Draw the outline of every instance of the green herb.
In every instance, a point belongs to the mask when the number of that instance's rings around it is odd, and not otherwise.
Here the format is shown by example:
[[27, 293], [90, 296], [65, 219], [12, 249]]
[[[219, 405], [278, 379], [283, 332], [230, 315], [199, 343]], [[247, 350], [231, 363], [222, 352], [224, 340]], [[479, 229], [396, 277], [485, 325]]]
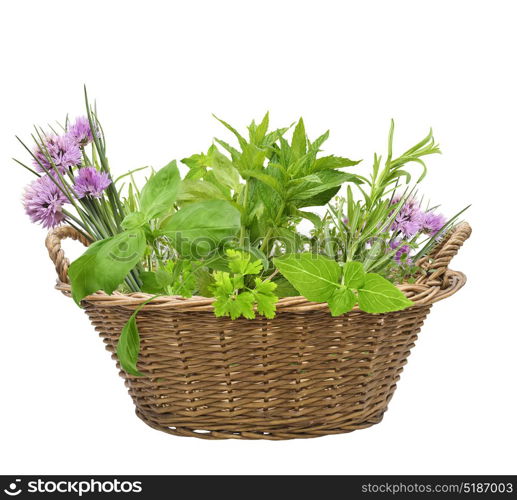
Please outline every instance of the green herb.
[[262, 264], [259, 260], [251, 261], [251, 256], [246, 253], [229, 249], [227, 253], [231, 272], [215, 271], [214, 276], [214, 283], [212, 287], [212, 293], [216, 299], [213, 305], [216, 316], [230, 316], [232, 320], [242, 316], [249, 319], [255, 318], [254, 306], [256, 305], [258, 312], [269, 319], [274, 318], [278, 298], [274, 293], [277, 286], [274, 282], [257, 277], [253, 278], [253, 286], [245, 284], [248, 277], [255, 276], [262, 271]]
[[68, 271], [72, 289], [72, 296], [77, 304], [86, 296], [101, 289], [110, 295], [119, 286], [130, 272], [142, 259], [146, 247], [145, 232], [141, 229], [125, 231], [112, 237], [94, 243], [86, 250], [84, 254], [72, 263]]
[[382, 313], [404, 309], [411, 306], [412, 302], [392, 283], [375, 273], [365, 273], [363, 264], [359, 262], [349, 262], [342, 267], [336, 262], [324, 256], [309, 253], [290, 255], [280, 258], [274, 259], [275, 264], [280, 271], [298, 291], [308, 299], [317, 302], [327, 302], [333, 316], [340, 315], [350, 311], [358, 301], [362, 311], [372, 313]]
[[223, 200], [210, 200], [189, 204], [182, 208], [164, 221], [158, 231], [169, 238], [172, 244], [182, 256], [199, 258], [207, 255], [220, 244], [236, 235], [240, 227], [240, 213], [232, 204]]
[[132, 375], [137, 376], [143, 376], [137, 368], [138, 357], [140, 349], [140, 338], [136, 318], [137, 315], [143, 307], [159, 295], [155, 295], [144, 302], [134, 311], [124, 326], [121, 332], [116, 351], [118, 359], [123, 370]]
[[339, 283], [341, 275], [341, 269], [338, 263], [322, 255], [317, 255], [310, 253], [303, 253], [299, 254], [293, 254], [273, 259], [275, 265], [286, 279], [295, 287], [298, 292], [309, 300], [319, 302], [324, 302], [329, 300]]

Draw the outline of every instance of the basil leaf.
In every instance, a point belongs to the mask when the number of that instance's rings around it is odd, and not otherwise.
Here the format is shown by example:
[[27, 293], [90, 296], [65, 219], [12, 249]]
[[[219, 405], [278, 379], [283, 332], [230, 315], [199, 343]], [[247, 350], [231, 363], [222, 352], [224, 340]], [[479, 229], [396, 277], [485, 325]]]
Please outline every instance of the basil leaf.
[[131, 316], [122, 329], [116, 351], [118, 359], [123, 370], [132, 375], [139, 376], [143, 375], [137, 368], [138, 355], [140, 350], [140, 339], [136, 321], [136, 315], [140, 309], [137, 309]]
[[278, 286], [275, 291], [276, 295], [280, 298], [286, 297], [299, 296], [299, 292], [294, 288], [288, 280], [281, 276], [281, 277], [276, 278], [272, 281]]
[[352, 310], [357, 300], [356, 296], [353, 291], [346, 287], [341, 287], [336, 289], [328, 301], [328, 305], [330, 309], [332, 316], [338, 316], [346, 313]]
[[207, 255], [223, 241], [236, 235], [240, 227], [240, 213], [230, 202], [222, 200], [208, 200], [194, 203], [187, 205], [165, 220], [159, 231], [170, 238], [172, 243], [181, 255], [189, 257], [200, 258]]
[[180, 185], [180, 173], [174, 160], [153, 175], [149, 179], [142, 190], [140, 196], [140, 209], [145, 215], [146, 220], [153, 219], [167, 214], [171, 209], [173, 204], [176, 199]]
[[124, 229], [128, 230], [135, 229], [141, 227], [147, 223], [146, 217], [143, 213], [139, 212], [133, 212], [126, 215], [121, 224]]
[[401, 310], [413, 305], [413, 302], [406, 297], [395, 285], [381, 276], [375, 273], [368, 273], [365, 277], [364, 284], [358, 290], [359, 306], [361, 310], [370, 313], [383, 313]]
[[363, 286], [366, 274], [364, 268], [363, 264], [360, 262], [347, 262], [343, 268], [343, 273], [345, 285], [350, 288], [357, 289]]
[[128, 373], [137, 376], [144, 376], [137, 368], [138, 357], [140, 349], [140, 340], [136, 317], [142, 308], [157, 297], [159, 295], [155, 295], [147, 300], [139, 306], [133, 313], [122, 329], [117, 346], [116, 353], [122, 369]]
[[149, 293], [153, 294], [158, 293], [163, 293], [165, 288], [168, 285], [161, 280], [160, 280], [157, 272], [147, 271], [143, 271], [145, 272], [140, 272], [139, 277], [142, 282], [141, 290], [145, 293]]
[[144, 253], [146, 245], [145, 233], [141, 228], [136, 230], [126, 231], [112, 237], [94, 243], [76, 260], [71, 264], [68, 272], [71, 284], [73, 300], [78, 304], [86, 296], [102, 289], [108, 294], [112, 293], [141, 259]]
[[299, 293], [311, 301], [324, 302], [328, 301], [338, 286], [338, 281], [341, 275], [341, 269], [335, 261], [324, 256], [306, 252], [308, 253], [292, 254], [278, 258], [272, 259], [275, 265], [286, 279], [297, 289]]

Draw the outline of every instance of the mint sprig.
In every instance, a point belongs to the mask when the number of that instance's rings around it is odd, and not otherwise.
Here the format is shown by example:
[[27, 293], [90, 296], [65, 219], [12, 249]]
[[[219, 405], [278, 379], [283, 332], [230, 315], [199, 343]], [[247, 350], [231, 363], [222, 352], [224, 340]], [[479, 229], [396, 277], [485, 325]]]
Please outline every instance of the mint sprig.
[[319, 254], [303, 253], [289, 255], [274, 259], [274, 263], [283, 275], [300, 293], [310, 300], [317, 302], [327, 302], [332, 315], [337, 316], [351, 311], [357, 303], [360, 309], [369, 313], [384, 313], [401, 310], [414, 304], [392, 283], [376, 273], [366, 273], [361, 262], [348, 262], [341, 267], [337, 262]]

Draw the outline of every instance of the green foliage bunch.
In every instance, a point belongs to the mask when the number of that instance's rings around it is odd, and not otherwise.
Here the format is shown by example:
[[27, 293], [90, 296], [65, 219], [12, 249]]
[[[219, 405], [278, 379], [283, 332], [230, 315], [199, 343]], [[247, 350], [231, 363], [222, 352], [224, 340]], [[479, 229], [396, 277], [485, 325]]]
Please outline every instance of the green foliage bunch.
[[[147, 180], [141, 189], [135, 181], [136, 169], [115, 179], [102, 195], [82, 200], [75, 215], [66, 211], [63, 220], [85, 234], [93, 243], [70, 265], [69, 272], [73, 298], [79, 305], [86, 296], [101, 290], [107, 293], [141, 291], [155, 296], [166, 295], [213, 297], [214, 315], [243, 321], [259, 317], [274, 319], [278, 298], [301, 295], [311, 301], [326, 302], [333, 316], [345, 314], [355, 307], [372, 314], [385, 313], [411, 307], [412, 303], [396, 286], [397, 282], [413, 279], [419, 271], [416, 258], [402, 262], [397, 256], [400, 249], [393, 245], [401, 235], [393, 227], [408, 203], [414, 203], [415, 188], [426, 174], [425, 156], [440, 152], [431, 132], [421, 141], [398, 157], [393, 154], [393, 122], [390, 130], [386, 160], [375, 154], [370, 176], [364, 176], [349, 170], [361, 162], [347, 157], [323, 153], [322, 149], [329, 136], [329, 130], [310, 141], [302, 118], [287, 127], [270, 130], [268, 113], [258, 122], [252, 121], [244, 135], [224, 120], [216, 119], [234, 135], [234, 145], [217, 137], [206, 151], [181, 160], [185, 174], [183, 178], [175, 160], [156, 171], [147, 169]], [[123, 369], [138, 376], [136, 365], [139, 349], [139, 338], [136, 318], [140, 307], [131, 317], [121, 333], [117, 351]], [[446, 223], [421, 243], [422, 232], [406, 243], [409, 249], [420, 245], [417, 257], [425, 256], [457, 217]], [[112, 177], [107, 159], [104, 134], [94, 137], [92, 160], [88, 164]], [[415, 162], [424, 169], [415, 184], [407, 166]], [[89, 122], [95, 129], [102, 130], [95, 111], [87, 103]], [[300, 231], [299, 226], [304, 219], [313, 228], [308, 234]], [[394, 197], [396, 188], [402, 188], [402, 195]], [[335, 198], [342, 187], [345, 195]]]

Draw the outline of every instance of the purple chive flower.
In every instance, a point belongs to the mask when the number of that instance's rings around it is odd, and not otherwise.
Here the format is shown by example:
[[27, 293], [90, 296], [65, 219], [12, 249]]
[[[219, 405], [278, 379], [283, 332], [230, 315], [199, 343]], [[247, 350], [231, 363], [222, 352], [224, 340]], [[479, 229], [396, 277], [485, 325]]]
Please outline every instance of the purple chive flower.
[[[38, 161], [33, 160], [33, 164], [38, 172], [44, 172], [44, 169], [40, 166], [40, 162], [48, 171], [53, 171], [52, 163], [58, 168], [61, 173], [65, 173], [66, 169], [80, 164], [81, 160], [81, 151], [76, 141], [68, 135], [62, 136], [53, 136], [47, 137], [44, 148], [38, 145], [34, 151], [34, 155]], [[51, 161], [49, 161], [49, 156]]]
[[404, 262], [409, 264], [413, 261], [410, 257], [411, 247], [403, 242], [399, 240], [395, 240], [390, 242], [390, 248], [397, 251], [394, 256], [394, 260], [399, 263]]
[[[409, 238], [413, 236], [417, 233], [422, 230], [424, 215], [420, 209], [419, 203], [413, 198], [408, 200], [402, 205], [393, 222], [391, 229], [396, 232], [401, 232], [405, 237]], [[396, 204], [400, 201], [400, 197], [394, 197], [391, 204]]]
[[423, 214], [422, 230], [425, 232], [432, 235], [436, 234], [446, 223], [446, 218], [441, 214], [437, 214], [433, 212], [427, 212]]
[[73, 125], [71, 125], [68, 129], [67, 135], [75, 141], [79, 146], [83, 147], [87, 145], [93, 141], [93, 135], [88, 118], [83, 116], [84, 117], [78, 117]]
[[39, 223], [45, 228], [50, 229], [60, 224], [65, 218], [62, 212], [62, 206], [69, 201], [64, 193], [60, 190], [49, 176], [42, 176], [27, 186], [24, 194], [23, 203], [27, 214], [33, 223]]
[[103, 191], [112, 183], [107, 173], [98, 171], [93, 167], [82, 167], [79, 171], [75, 181], [74, 189], [78, 198], [82, 198], [88, 195], [97, 198], [101, 198]]

